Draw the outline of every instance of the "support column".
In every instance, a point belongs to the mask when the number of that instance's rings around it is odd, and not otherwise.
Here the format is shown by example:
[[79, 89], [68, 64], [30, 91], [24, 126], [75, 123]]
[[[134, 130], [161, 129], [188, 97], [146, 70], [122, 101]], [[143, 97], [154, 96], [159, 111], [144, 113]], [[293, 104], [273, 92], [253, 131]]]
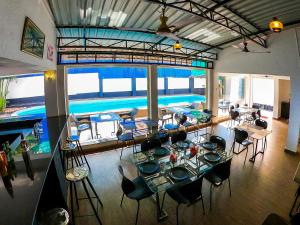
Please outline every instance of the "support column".
[[132, 96], [136, 96], [136, 78], [134, 77], [131, 78], [132, 90]]
[[189, 92], [190, 94], [193, 93], [194, 85], [194, 79], [195, 78], [191, 77], [189, 79]]
[[148, 109], [148, 118], [154, 120], [154, 121], [158, 121], [158, 87], [157, 82], [158, 84], [157, 77], [158, 77], [157, 72], [157, 65], [149, 65], [147, 69], [147, 89]]
[[45, 102], [46, 109], [46, 113], [47, 117], [52, 117], [64, 115], [68, 115], [68, 105], [67, 84], [67, 80], [65, 76], [65, 70], [64, 66], [60, 65], [57, 66], [56, 76], [53, 80], [49, 80], [45, 78], [44, 79]]
[[300, 84], [300, 77], [296, 75], [292, 75], [294, 76], [291, 76], [291, 91], [290, 108], [290, 112], [288, 128], [288, 135], [285, 150], [295, 153], [297, 152], [299, 138], [300, 124], [300, 94], [299, 90]]
[[[214, 75], [213, 70], [209, 69], [205, 72], [207, 72], [206, 77], [206, 87], [205, 94], [207, 99], [206, 100], [206, 108], [209, 109], [213, 110], [214, 96]], [[213, 115], [216, 115], [216, 112], [213, 111]]]
[[98, 73], [99, 85], [99, 97], [103, 97], [103, 80], [102, 76]]
[[168, 78], [166, 77], [164, 77], [164, 94], [167, 95], [169, 94], [168, 89]]

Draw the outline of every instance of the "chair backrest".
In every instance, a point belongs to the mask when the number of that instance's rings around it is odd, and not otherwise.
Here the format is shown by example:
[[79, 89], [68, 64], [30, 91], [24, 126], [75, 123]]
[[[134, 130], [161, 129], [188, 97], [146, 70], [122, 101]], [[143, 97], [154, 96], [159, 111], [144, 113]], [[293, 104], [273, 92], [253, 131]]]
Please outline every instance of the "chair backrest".
[[119, 125], [117, 132], [116, 131], [116, 135], [118, 138], [121, 134], [122, 136], [123, 130], [121, 126], [120, 127]]
[[259, 109], [258, 108], [257, 112], [256, 112], [259, 118], [261, 117], [261, 110]]
[[161, 147], [161, 143], [159, 139], [155, 138], [152, 138], [148, 139], [142, 142], [141, 145], [141, 151], [147, 151], [154, 148], [159, 147]]
[[204, 109], [203, 112], [208, 114], [212, 115], [212, 110], [206, 109]]
[[268, 128], [268, 124], [267, 121], [259, 119], [258, 118], [255, 122], [255, 125], [264, 128], [262, 129], [267, 129]]
[[186, 140], [187, 136], [187, 133], [184, 131], [179, 131], [175, 133], [171, 136], [171, 141], [173, 144], [179, 141], [183, 141]]
[[251, 115], [254, 121], [255, 119], [256, 121], [257, 116], [256, 118], [256, 112], [252, 112]]
[[213, 135], [210, 137], [210, 142], [216, 143], [219, 149], [224, 150], [226, 149], [226, 143], [225, 139], [219, 136]]
[[230, 177], [230, 173], [231, 163], [232, 159], [230, 159], [217, 165], [213, 168], [213, 170], [222, 181], [223, 181], [229, 178]]
[[180, 187], [179, 192], [186, 198], [191, 202], [192, 202], [198, 199], [202, 194], [202, 190], [203, 176], [201, 176], [199, 177], [193, 181], [183, 185]]
[[238, 129], [236, 128], [234, 128], [235, 136], [234, 140], [238, 143], [240, 144], [248, 138], [248, 134], [247, 131]]
[[124, 173], [123, 169], [121, 165], [119, 165], [118, 168], [119, 171], [122, 176], [122, 182], [121, 186], [123, 191], [125, 195], [128, 195], [129, 194], [135, 190], [135, 186], [132, 181], [125, 176]]
[[130, 116], [133, 120], [134, 119], [138, 112], [138, 109], [137, 108], [133, 108], [130, 112]]
[[239, 112], [237, 111], [230, 111], [230, 116], [232, 120], [234, 120], [239, 117]]
[[187, 116], [186, 115], [182, 115], [179, 121], [179, 124], [183, 125], [187, 120]]
[[174, 116], [175, 120], [176, 120], [177, 124], [180, 124], [180, 119], [181, 119], [180, 115], [176, 113]]
[[239, 103], [235, 104], [235, 108], [239, 108], [241, 106], [238, 104]]

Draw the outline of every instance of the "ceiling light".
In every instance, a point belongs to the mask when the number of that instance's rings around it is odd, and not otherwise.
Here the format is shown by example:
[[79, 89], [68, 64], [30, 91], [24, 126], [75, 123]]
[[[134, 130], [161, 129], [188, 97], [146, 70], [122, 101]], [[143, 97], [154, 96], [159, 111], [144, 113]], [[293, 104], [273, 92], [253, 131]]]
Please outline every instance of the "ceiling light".
[[178, 40], [177, 40], [175, 44], [174, 43], [174, 48], [175, 50], [179, 50], [183, 47], [182, 46]]
[[274, 16], [273, 21], [270, 22], [269, 25], [270, 30], [276, 33], [278, 33], [282, 31], [283, 29], [283, 24], [280, 20], [279, 21], [277, 17], [275, 17]]

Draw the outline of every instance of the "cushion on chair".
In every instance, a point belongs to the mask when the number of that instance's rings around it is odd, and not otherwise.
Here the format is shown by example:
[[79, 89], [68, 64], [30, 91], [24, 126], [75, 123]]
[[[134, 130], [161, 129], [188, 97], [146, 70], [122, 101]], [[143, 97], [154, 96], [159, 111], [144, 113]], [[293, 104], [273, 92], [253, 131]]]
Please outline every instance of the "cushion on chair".
[[170, 130], [174, 130], [179, 128], [179, 125], [175, 124], [165, 124], [164, 127], [165, 129]]
[[123, 141], [128, 141], [133, 140], [133, 135], [130, 131], [130, 133], [125, 133], [118, 136], [118, 140]]
[[243, 146], [247, 146], [253, 144], [253, 142], [248, 140], [244, 140], [242, 143]]
[[77, 126], [78, 131], [83, 131], [89, 129], [90, 129], [90, 125], [85, 123], [83, 124], [78, 125], [78, 128]]

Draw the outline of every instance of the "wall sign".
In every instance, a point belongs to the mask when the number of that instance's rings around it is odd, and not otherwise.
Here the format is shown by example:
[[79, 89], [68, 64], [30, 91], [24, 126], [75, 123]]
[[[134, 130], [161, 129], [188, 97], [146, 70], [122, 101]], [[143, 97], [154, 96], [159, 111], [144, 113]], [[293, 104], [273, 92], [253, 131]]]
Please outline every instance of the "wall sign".
[[47, 59], [51, 61], [53, 61], [54, 55], [54, 47], [53, 46], [48, 44], [47, 47]]

